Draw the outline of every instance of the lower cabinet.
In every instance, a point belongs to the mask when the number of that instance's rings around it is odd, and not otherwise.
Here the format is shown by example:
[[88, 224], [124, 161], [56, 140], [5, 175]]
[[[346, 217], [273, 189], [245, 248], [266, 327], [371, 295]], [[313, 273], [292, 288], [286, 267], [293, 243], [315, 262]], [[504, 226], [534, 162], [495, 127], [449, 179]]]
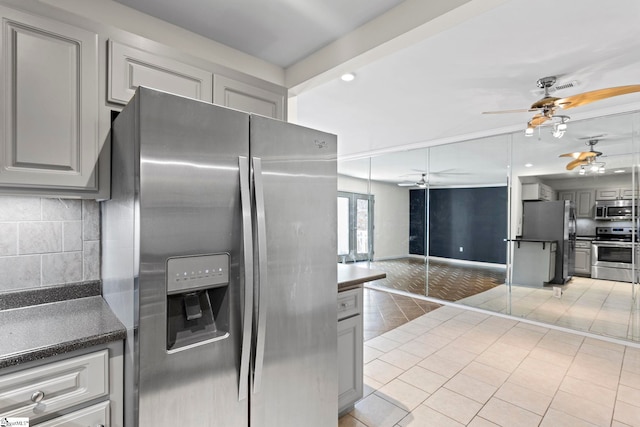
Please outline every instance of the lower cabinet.
[[49, 427], [78, 426], [103, 427], [111, 426], [110, 419], [110, 402], [104, 402], [99, 404], [61, 416], [49, 421], [37, 424], [36, 427]]
[[576, 275], [589, 276], [591, 275], [591, 241], [576, 241], [575, 252], [575, 267], [574, 272]]
[[122, 341], [87, 350], [74, 352], [16, 366], [0, 370], [0, 418], [28, 418], [29, 425], [41, 427], [67, 426], [122, 427], [122, 382]]
[[356, 402], [363, 397], [363, 348], [362, 287], [338, 293], [338, 373], [339, 395], [338, 402], [339, 416], [351, 410]]

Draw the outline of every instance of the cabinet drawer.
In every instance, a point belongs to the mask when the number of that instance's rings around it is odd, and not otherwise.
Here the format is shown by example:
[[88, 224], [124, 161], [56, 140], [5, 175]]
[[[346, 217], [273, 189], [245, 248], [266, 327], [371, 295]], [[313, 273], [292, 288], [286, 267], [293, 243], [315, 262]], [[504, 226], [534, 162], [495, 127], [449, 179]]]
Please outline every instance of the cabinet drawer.
[[36, 427], [65, 427], [76, 426], [107, 427], [111, 426], [109, 417], [110, 409], [110, 405], [108, 401], [92, 406], [88, 407], [48, 421], [33, 426]]
[[69, 359], [20, 371], [0, 377], [0, 416], [7, 417], [29, 417], [31, 421], [98, 397], [104, 396], [109, 393], [108, 350], [101, 351], [84, 355]]
[[338, 306], [337, 308], [338, 320], [344, 319], [352, 316], [360, 314], [362, 310], [362, 296], [363, 292], [361, 288], [360, 288], [338, 293]]
[[591, 249], [591, 241], [582, 241], [576, 240], [575, 245], [576, 248]]

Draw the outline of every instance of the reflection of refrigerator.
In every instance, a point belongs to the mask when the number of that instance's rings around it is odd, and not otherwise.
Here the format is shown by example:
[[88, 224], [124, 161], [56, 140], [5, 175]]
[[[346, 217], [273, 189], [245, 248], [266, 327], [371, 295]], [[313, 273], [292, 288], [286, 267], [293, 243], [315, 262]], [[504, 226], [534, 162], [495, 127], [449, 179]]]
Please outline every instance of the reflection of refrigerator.
[[141, 87], [113, 124], [112, 199], [103, 204], [103, 276], [104, 296], [128, 330], [125, 354], [125, 420], [127, 426], [291, 426], [329, 426], [337, 423], [336, 234], [336, 139], [333, 135]]
[[569, 280], [574, 275], [575, 257], [575, 247], [576, 225], [575, 209], [572, 201], [564, 200], [551, 202], [535, 201], [525, 201], [523, 208], [522, 239], [557, 241], [555, 276], [551, 283], [562, 284]]

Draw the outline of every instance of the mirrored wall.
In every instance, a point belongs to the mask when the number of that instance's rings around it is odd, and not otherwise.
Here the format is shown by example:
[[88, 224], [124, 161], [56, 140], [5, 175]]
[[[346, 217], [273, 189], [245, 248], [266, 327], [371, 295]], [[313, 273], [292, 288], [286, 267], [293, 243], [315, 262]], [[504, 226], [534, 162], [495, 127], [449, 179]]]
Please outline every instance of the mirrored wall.
[[530, 137], [520, 132], [407, 151], [395, 152], [368, 158], [339, 162], [339, 262], [351, 262], [387, 272], [387, 278], [374, 282], [371, 286], [475, 307], [550, 324], [622, 339], [640, 340], [640, 326], [637, 294], [640, 259], [637, 216], [640, 112], [568, 122], [568, 128], [559, 139], [552, 126], [540, 126]]

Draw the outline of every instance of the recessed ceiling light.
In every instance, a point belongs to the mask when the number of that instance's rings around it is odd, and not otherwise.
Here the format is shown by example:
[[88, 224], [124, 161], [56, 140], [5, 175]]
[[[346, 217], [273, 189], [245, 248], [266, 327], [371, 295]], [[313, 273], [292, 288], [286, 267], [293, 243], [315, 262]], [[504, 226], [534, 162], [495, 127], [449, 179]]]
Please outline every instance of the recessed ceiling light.
[[614, 173], [624, 173], [625, 171], [626, 170], [618, 169], [620, 170], [615, 170]]
[[524, 165], [525, 167], [529, 168], [533, 166], [533, 165], [532, 163], [528, 163]]
[[353, 73], [346, 73], [342, 75], [341, 78], [343, 81], [348, 82], [353, 81], [355, 78], [355, 74]]

